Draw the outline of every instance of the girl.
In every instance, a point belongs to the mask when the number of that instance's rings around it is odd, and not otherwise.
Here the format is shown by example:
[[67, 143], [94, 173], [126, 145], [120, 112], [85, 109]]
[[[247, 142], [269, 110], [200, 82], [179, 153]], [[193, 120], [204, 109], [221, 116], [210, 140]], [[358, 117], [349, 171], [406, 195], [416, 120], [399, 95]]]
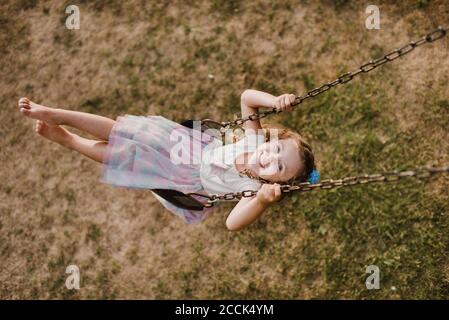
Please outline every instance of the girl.
[[[259, 120], [251, 120], [244, 123], [245, 137], [233, 144], [224, 145], [216, 139], [204, 139], [206, 134], [198, 136], [193, 129], [188, 128], [160, 116], [119, 116], [116, 121], [97, 115], [39, 105], [26, 98], [21, 98], [18, 103], [20, 112], [24, 115], [36, 120], [36, 132], [47, 139], [74, 150], [98, 162], [103, 163], [102, 181], [116, 186], [155, 189], [172, 189], [187, 193], [194, 192], [198, 193], [219, 194], [249, 190], [258, 190], [257, 195], [251, 198], [242, 198], [232, 210], [226, 220], [226, 225], [229, 230], [238, 230], [248, 225], [258, 218], [267, 207], [281, 198], [281, 188], [276, 182], [287, 182], [293, 180], [316, 182], [318, 178], [312, 151], [308, 143], [297, 133], [284, 129], [275, 131], [278, 139], [269, 138], [264, 134]], [[256, 112], [259, 107], [274, 107], [279, 110], [291, 110], [295, 97], [291, 94], [284, 94], [278, 97], [255, 90], [245, 90], [241, 96], [241, 108], [243, 118]], [[199, 222], [209, 215], [212, 208], [207, 208], [202, 211], [191, 211], [179, 208], [154, 193], [153, 194], [165, 207], [188, 223]], [[182, 142], [181, 149], [190, 150], [191, 142], [199, 144], [201, 150], [189, 153], [189, 161], [180, 163], [173, 160], [174, 151], [179, 145], [179, 137]], [[86, 139], [67, 130], [62, 125], [72, 127], [93, 135], [97, 140]], [[273, 130], [269, 130], [272, 137]], [[173, 139], [175, 132], [177, 139]]]

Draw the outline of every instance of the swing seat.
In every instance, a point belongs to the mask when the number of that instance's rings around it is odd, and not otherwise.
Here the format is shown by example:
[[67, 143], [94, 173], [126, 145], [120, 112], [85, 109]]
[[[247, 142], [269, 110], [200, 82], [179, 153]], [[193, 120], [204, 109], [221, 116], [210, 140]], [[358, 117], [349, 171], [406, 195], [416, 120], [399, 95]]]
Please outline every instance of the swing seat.
[[186, 127], [193, 129], [193, 122], [196, 120], [190, 119], [186, 120], [185, 120], [181, 122], [180, 123], [180, 124]]
[[[194, 122], [200, 121], [201, 123], [201, 132], [204, 132], [208, 130], [208, 134], [213, 136], [215, 138], [221, 140], [223, 139], [220, 129], [221, 128], [221, 124], [215, 121], [209, 119], [199, 120], [188, 119], [181, 122], [179, 123], [182, 125], [188, 128], [195, 129], [196, 129], [196, 127], [194, 128]], [[209, 130], [209, 129], [213, 129], [214, 130]]]
[[166, 189], [152, 189], [151, 191], [158, 195], [172, 204], [180, 208], [189, 210], [198, 211], [202, 211], [206, 207], [204, 204], [193, 197], [176, 190]]

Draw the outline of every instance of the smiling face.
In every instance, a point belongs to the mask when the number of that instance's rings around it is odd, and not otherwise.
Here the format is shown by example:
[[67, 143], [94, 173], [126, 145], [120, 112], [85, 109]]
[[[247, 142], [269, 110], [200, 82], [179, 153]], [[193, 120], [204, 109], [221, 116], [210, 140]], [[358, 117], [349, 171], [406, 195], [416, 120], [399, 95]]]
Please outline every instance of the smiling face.
[[275, 139], [267, 142], [259, 146], [257, 150], [250, 156], [249, 162], [249, 166], [256, 175], [266, 180], [274, 182], [288, 181], [292, 178], [297, 176], [300, 170], [302, 170], [302, 160], [299, 151], [299, 147], [296, 141], [292, 139]]

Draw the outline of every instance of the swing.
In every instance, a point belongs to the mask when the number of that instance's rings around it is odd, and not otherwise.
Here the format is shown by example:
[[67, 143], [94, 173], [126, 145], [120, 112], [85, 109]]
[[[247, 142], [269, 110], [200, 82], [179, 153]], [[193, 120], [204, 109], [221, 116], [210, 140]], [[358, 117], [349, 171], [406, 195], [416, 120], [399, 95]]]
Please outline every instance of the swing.
[[155, 193], [164, 199], [176, 206], [184, 209], [196, 211], [200, 211], [204, 209], [205, 205], [193, 197], [193, 193], [188, 195], [176, 190], [168, 189], [152, 189], [151, 191]]
[[[444, 166], [440, 167], [427, 167], [404, 171], [394, 171], [377, 174], [348, 177], [336, 180], [330, 179], [314, 184], [307, 182], [292, 183], [292, 185], [281, 185], [281, 193], [288, 193], [293, 191], [300, 192], [347, 187], [362, 184], [381, 182], [395, 182], [404, 178], [408, 178], [412, 177], [423, 180], [437, 174], [449, 173], [449, 166]], [[426, 43], [431, 43], [444, 37], [447, 33], [447, 29], [440, 26], [417, 41], [411, 41], [406, 45], [387, 54], [382, 57], [364, 64], [354, 71], [345, 73], [341, 75], [335, 80], [313, 89], [302, 96], [297, 96], [292, 106], [296, 106], [306, 100], [316, 96], [325, 92], [336, 86], [349, 82], [356, 76], [362, 73], [367, 73], [412, 51], [419, 46]], [[152, 191], [174, 205], [181, 208], [189, 210], [200, 211], [205, 208], [212, 207], [216, 202], [239, 199], [243, 197], [254, 197], [258, 192], [254, 190], [249, 190], [221, 195], [214, 194], [208, 195], [197, 193], [183, 193], [179, 191], [168, 189], [152, 189]], [[283, 112], [273, 108], [269, 110], [249, 115], [245, 118], [239, 118], [232, 121], [227, 121], [219, 122], [209, 119], [205, 119], [201, 120], [200, 131], [204, 132], [209, 129], [214, 129], [207, 132], [220, 132], [214, 137], [222, 140], [225, 144], [225, 132], [232, 127], [241, 127], [247, 121], [260, 119], [274, 113]], [[194, 120], [186, 120], [179, 124], [194, 130]], [[204, 197], [207, 201], [203, 203], [192, 196]]]

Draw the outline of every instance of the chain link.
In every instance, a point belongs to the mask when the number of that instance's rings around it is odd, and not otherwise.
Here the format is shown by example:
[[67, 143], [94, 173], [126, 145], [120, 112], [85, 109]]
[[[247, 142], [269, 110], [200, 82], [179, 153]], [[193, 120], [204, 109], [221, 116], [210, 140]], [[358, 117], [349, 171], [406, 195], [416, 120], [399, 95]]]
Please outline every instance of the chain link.
[[[300, 192], [306, 192], [316, 190], [328, 190], [337, 188], [354, 186], [355, 185], [382, 182], [386, 183], [399, 181], [403, 179], [413, 177], [420, 180], [424, 180], [438, 174], [449, 173], [449, 166], [445, 166], [441, 167], [425, 167], [412, 170], [402, 171], [391, 171], [377, 174], [354, 176], [347, 177], [335, 180], [331, 179], [324, 180], [319, 183], [311, 184], [309, 182], [293, 183], [290, 185], [281, 185], [281, 193]], [[214, 194], [208, 195], [200, 195], [208, 199], [204, 205], [207, 207], [213, 206], [215, 202], [221, 201], [238, 200], [242, 198], [254, 197], [258, 192], [255, 190], [244, 190], [246, 191], [231, 193], [227, 193], [223, 195]]]
[[[435, 30], [427, 34], [417, 41], [413, 41], [398, 49], [392, 51], [377, 59], [371, 61], [361, 66], [357, 69], [351, 72], [347, 72], [339, 76], [336, 80], [327, 83], [321, 86], [308, 91], [305, 95], [296, 97], [293, 106], [299, 105], [306, 100], [321, 94], [337, 86], [348, 82], [361, 73], [366, 73], [371, 71], [382, 65], [395, 60], [404, 55], [411, 52], [416, 48], [426, 43], [430, 43], [442, 38], [446, 35], [447, 29], [440, 26]], [[283, 112], [274, 108], [270, 110], [255, 113], [243, 118], [238, 118], [232, 121], [227, 121], [221, 122], [222, 128], [221, 132], [224, 133], [230, 126], [242, 126], [246, 121], [262, 119], [271, 114]]]

